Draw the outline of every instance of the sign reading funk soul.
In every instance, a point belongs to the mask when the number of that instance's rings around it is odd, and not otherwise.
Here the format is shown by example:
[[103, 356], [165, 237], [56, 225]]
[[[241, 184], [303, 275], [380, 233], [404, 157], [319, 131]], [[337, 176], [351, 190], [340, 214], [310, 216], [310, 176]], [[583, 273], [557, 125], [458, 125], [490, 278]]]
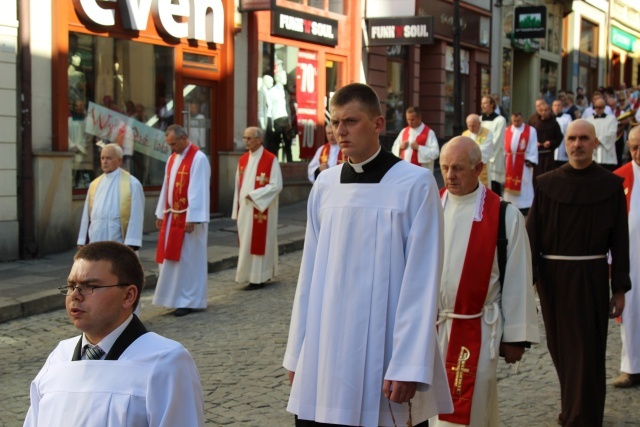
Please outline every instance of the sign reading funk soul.
[[431, 16], [422, 16], [418, 17], [390, 18], [369, 19], [367, 22], [368, 46], [403, 45], [428, 44], [433, 44], [434, 18]]
[[278, 36], [330, 46], [336, 46], [338, 43], [338, 21], [331, 19], [284, 8], [275, 7], [272, 13], [272, 25], [271, 34]]
[[528, 6], [526, 7], [515, 7], [514, 36], [515, 39], [537, 38], [542, 38], [546, 37], [546, 17], [547, 15], [546, 6]]

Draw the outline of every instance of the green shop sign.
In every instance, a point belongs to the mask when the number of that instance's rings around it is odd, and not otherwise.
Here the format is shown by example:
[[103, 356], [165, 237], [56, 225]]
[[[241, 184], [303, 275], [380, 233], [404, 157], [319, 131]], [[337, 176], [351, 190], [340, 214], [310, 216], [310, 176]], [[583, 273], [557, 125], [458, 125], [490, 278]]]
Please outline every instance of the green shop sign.
[[611, 29], [611, 43], [616, 46], [621, 48], [629, 52], [633, 52], [634, 48], [634, 44], [636, 43], [637, 39], [631, 34], [612, 26]]

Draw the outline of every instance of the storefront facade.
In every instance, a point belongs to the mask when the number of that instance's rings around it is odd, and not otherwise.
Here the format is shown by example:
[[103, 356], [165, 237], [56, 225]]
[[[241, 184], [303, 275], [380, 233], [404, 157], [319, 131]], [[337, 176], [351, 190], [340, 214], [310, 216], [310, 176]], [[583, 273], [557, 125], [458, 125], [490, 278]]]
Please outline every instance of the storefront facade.
[[616, 89], [622, 88], [623, 84], [628, 87], [637, 86], [640, 81], [640, 3], [629, 0], [612, 0], [609, 28], [609, 85]]
[[170, 0], [103, 2], [92, 0], [65, 0], [52, 2], [49, 30], [33, 27], [33, 44], [49, 52], [32, 51], [33, 60], [32, 79], [34, 98], [34, 121], [45, 126], [34, 128], [35, 238], [40, 255], [67, 249], [74, 245], [88, 184], [100, 174], [99, 146], [111, 142], [118, 143], [124, 150], [124, 165], [145, 187], [145, 231], [153, 230], [157, 197], [163, 180], [166, 160], [170, 154], [163, 133], [170, 124], [180, 124], [188, 130], [191, 139], [209, 157], [212, 171], [211, 194], [211, 211], [217, 211], [219, 202], [217, 181], [219, 171], [218, 152], [233, 149], [233, 24], [234, 0], [182, 1], [175, 5]]

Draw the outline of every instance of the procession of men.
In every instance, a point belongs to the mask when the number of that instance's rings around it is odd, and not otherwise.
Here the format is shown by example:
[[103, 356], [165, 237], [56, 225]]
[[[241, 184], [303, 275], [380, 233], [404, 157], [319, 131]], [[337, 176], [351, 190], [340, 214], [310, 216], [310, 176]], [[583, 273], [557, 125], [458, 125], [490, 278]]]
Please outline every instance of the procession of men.
[[[625, 134], [631, 161], [618, 168], [615, 147], [618, 120], [605, 112], [605, 99], [594, 97], [594, 115], [576, 119], [563, 111], [563, 102], [538, 99], [528, 124], [517, 110], [505, 120], [492, 96], [482, 97], [478, 113], [466, 116], [466, 132], [442, 142], [428, 123], [429, 113], [413, 105], [404, 111], [407, 125], [386, 149], [381, 142], [386, 120], [377, 93], [367, 84], [351, 83], [337, 90], [329, 103], [325, 143], [318, 144], [306, 170], [310, 183], [303, 253], [282, 364], [292, 390], [288, 402], [282, 402], [297, 427], [326, 426], [500, 426], [498, 362], [519, 365], [532, 345], [540, 345], [542, 329], [560, 383], [559, 426], [602, 426], [607, 385], [605, 365], [609, 319], [621, 320], [622, 354], [619, 377], [608, 383], [619, 389], [640, 385], [640, 273], [632, 258], [640, 252], [640, 125]], [[91, 417], [98, 394], [136, 396], [130, 408], [118, 400], [100, 408], [101, 417], [114, 417], [139, 425], [203, 425], [203, 396], [200, 377], [188, 349], [179, 343], [148, 332], [136, 312], [145, 280], [137, 252], [142, 245], [144, 197], [139, 181], [120, 168], [123, 155], [118, 144], [107, 144], [100, 153], [102, 174], [89, 186], [77, 243], [79, 249], [66, 285], [58, 289], [65, 297], [68, 316], [81, 335], [56, 347], [31, 386], [31, 406], [24, 425], [62, 425], [75, 390], [65, 385], [65, 375], [81, 370], [73, 383], [82, 388], [80, 418], [83, 425], [108, 425]], [[208, 157], [190, 139], [188, 131], [175, 123], [166, 130], [165, 139], [170, 151], [156, 208], [158, 280], [152, 304], [170, 308], [177, 318], [217, 308], [207, 295], [210, 209], [210, 185], [215, 183]], [[259, 126], [248, 126], [243, 134], [245, 152], [237, 158], [231, 216], [237, 225], [238, 257], [235, 280], [246, 289], [267, 293], [278, 274], [278, 217], [285, 178], [277, 157], [262, 146], [266, 134]], [[156, 385], [152, 390], [139, 381], [129, 388], [127, 374], [118, 365]], [[163, 378], [161, 367], [177, 393], [156, 387]], [[163, 366], [155, 366], [144, 346], [159, 358]]]

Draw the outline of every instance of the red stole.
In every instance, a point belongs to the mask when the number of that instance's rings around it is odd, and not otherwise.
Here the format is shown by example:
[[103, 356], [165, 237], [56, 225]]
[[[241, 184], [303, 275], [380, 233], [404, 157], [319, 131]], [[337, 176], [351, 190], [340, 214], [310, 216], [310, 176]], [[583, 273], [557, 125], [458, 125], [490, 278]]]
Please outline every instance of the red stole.
[[[327, 143], [322, 146], [321, 152], [319, 158], [319, 163], [322, 164], [327, 164], [330, 154], [331, 143]], [[341, 164], [345, 162], [346, 158], [343, 155], [342, 151], [339, 148], [339, 151], [337, 159], [337, 164]]]
[[[255, 255], [264, 256], [266, 251], [267, 230], [268, 208], [263, 213], [254, 207], [253, 210], [253, 217], [252, 234], [250, 254]], [[270, 175], [275, 157], [272, 153], [265, 149], [264, 148], [262, 154], [257, 166], [254, 190], [265, 186], [270, 182]], [[238, 203], [241, 203], [239, 195], [241, 190], [245, 171], [251, 153], [247, 152], [239, 159], [239, 171], [238, 198]]]
[[[429, 136], [430, 128], [425, 124], [423, 131], [417, 136], [416, 141], [419, 146], [425, 146], [427, 142], [428, 134]], [[410, 163], [415, 164], [413, 165], [422, 166], [418, 161], [418, 153], [415, 149], [412, 154]], [[409, 137], [410, 127], [406, 127], [403, 131], [402, 136], [402, 141], [408, 141]], [[400, 159], [404, 159], [404, 150], [400, 150], [399, 155]]]
[[[505, 190], [515, 194], [519, 194], [521, 190], [522, 179], [525, 162], [525, 152], [529, 143], [530, 131], [530, 126], [524, 123], [524, 130], [520, 136], [517, 146], [517, 151], [513, 154], [512, 147], [513, 126], [510, 126], [506, 129], [505, 136], [506, 171]], [[511, 156], [515, 153], [515, 161]]]
[[[188, 190], [190, 179], [190, 173], [193, 160], [199, 148], [194, 144], [190, 144], [187, 149], [188, 150], [179, 167], [173, 189], [173, 207], [169, 206], [170, 179], [173, 163], [178, 154], [174, 152], [169, 158], [166, 177], [166, 205], [163, 222], [159, 235], [156, 258], [156, 263], [163, 263], [165, 259], [173, 261], [179, 261], [183, 244], [186, 224], [186, 211], [188, 207]], [[166, 228], [170, 213], [172, 217], [165, 245]]]
[[629, 212], [631, 205], [631, 194], [633, 189], [634, 181], [633, 160], [614, 171], [615, 174], [619, 176], [624, 178], [623, 185], [625, 196], [626, 196], [628, 212]]
[[[486, 299], [496, 250], [499, 224], [500, 198], [494, 193], [482, 187], [479, 191], [486, 191], [482, 211], [482, 220], [473, 222], [455, 303], [454, 313], [460, 315], [476, 315], [482, 312]], [[469, 319], [453, 319], [446, 359], [446, 371], [454, 407], [454, 414], [439, 415], [440, 420], [465, 425], [470, 424], [470, 416], [477, 369], [482, 339], [482, 316]]]

